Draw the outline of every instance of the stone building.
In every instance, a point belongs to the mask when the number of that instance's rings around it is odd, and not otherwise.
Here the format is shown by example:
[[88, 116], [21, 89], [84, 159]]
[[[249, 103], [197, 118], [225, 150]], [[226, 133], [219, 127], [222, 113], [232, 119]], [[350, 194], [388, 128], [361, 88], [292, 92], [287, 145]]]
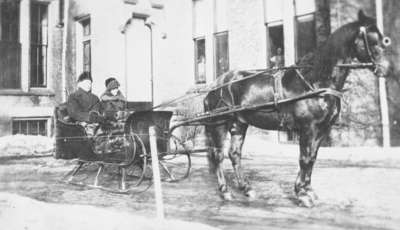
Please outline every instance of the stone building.
[[19, 133], [27, 133], [35, 135], [51, 135], [51, 120], [54, 106], [61, 97], [60, 79], [61, 71], [61, 47], [62, 27], [60, 19], [60, 13], [59, 0], [38, 1], [28, 0], [0, 0], [0, 98], [0, 136]]

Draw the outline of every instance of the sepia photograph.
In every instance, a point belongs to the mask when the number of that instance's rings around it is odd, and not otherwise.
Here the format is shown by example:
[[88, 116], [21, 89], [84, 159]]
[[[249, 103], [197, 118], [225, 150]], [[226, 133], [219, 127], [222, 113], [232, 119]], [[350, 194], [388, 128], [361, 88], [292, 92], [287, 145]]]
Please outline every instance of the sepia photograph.
[[0, 0], [0, 230], [122, 230], [135, 229], [158, 230], [221, 230], [308, 229], [345, 230], [350, 229], [393, 230], [400, 229], [400, 10], [400, 1], [394, 0]]

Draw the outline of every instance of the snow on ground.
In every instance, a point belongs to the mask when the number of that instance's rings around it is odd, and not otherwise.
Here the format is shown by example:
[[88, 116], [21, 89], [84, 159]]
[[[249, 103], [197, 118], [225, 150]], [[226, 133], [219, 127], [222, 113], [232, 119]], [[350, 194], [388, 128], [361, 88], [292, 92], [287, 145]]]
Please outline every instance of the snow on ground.
[[51, 204], [9, 193], [2, 192], [0, 195], [0, 226], [8, 226], [3, 229], [12, 230], [18, 230], [22, 229], [37, 230], [49, 229], [64, 230], [70, 229], [79, 230], [95, 229], [100, 230], [141, 229], [150, 230], [157, 229], [172, 229], [176, 230], [183, 229], [210, 230], [217, 229], [202, 224], [173, 220], [160, 221], [139, 216], [117, 210], [113, 210], [84, 205]]
[[[320, 147], [318, 155], [318, 159], [325, 159], [353, 161], [357, 162], [362, 160], [362, 162], [384, 160], [400, 160], [400, 147], [384, 148], [377, 146], [375, 147]], [[299, 144], [286, 144], [278, 143], [275, 141], [267, 140], [262, 136], [254, 135], [246, 138], [243, 148], [243, 154], [250, 157], [256, 155], [267, 155], [283, 157], [299, 157]]]
[[41, 136], [19, 135], [8, 136], [0, 137], [0, 157], [9, 156], [20, 156], [39, 155], [48, 154], [52, 152], [54, 148], [54, 139], [49, 137]]
[[[217, 194], [215, 176], [209, 174], [205, 154], [194, 154], [192, 160], [192, 171], [189, 179], [176, 183], [163, 183], [163, 191], [166, 216], [170, 218], [200, 222], [224, 229], [372, 229], [400, 229], [400, 208], [399, 203], [400, 153], [399, 148], [384, 149], [379, 147], [333, 148], [321, 148], [313, 173], [313, 186], [319, 197], [315, 207], [310, 209], [301, 208], [297, 206], [293, 189], [293, 184], [297, 174], [299, 150], [298, 145], [280, 144], [261, 136], [249, 135], [245, 140], [243, 167], [245, 175], [251, 182], [257, 194], [255, 200], [248, 200], [235, 186], [234, 177], [229, 159], [224, 160], [225, 173], [234, 196], [233, 202], [223, 202]], [[65, 173], [73, 168], [72, 161], [55, 160], [51, 156], [36, 158], [0, 158], [0, 230], [4, 225], [11, 229], [90, 229], [156, 229], [156, 226], [166, 229], [179, 229], [184, 224], [185, 228], [202, 229], [197, 224], [189, 225], [185, 222], [171, 221], [160, 224], [150, 217], [154, 216], [154, 195], [151, 188], [146, 192], [130, 196], [117, 194], [111, 194], [100, 190], [83, 188], [63, 184], [58, 181]], [[111, 184], [117, 178], [105, 177], [102, 183]], [[17, 145], [11, 138], [9, 144]], [[19, 195], [27, 196], [35, 199], [20, 197]], [[90, 176], [96, 175], [94, 170]]]

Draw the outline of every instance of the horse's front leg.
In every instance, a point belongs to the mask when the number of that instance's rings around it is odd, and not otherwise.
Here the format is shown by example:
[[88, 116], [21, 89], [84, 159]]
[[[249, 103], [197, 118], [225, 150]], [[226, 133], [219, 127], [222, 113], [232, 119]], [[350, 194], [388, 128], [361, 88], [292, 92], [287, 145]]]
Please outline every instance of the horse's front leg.
[[224, 152], [226, 148], [224, 148], [225, 139], [226, 139], [227, 130], [225, 126], [213, 127], [206, 127], [206, 133], [208, 141], [209, 150], [208, 151], [208, 159], [210, 171], [216, 174], [218, 183], [218, 188], [221, 195], [224, 200], [232, 200], [232, 195], [228, 188], [224, 174], [223, 162], [224, 158]]
[[231, 138], [231, 142], [229, 151], [229, 155], [234, 171], [238, 184], [239, 189], [241, 189], [247, 197], [254, 198], [256, 194], [255, 193], [250, 184], [245, 178], [243, 174], [241, 163], [242, 151], [242, 147], [244, 142], [247, 129], [249, 125], [243, 123], [235, 122], [230, 130]]
[[312, 207], [314, 204], [314, 202], [317, 197], [313, 190], [311, 186], [311, 178], [313, 167], [317, 157], [318, 150], [322, 141], [327, 135], [328, 131], [324, 132], [316, 127], [311, 127], [306, 130], [302, 130], [300, 133], [300, 155], [299, 164], [300, 168], [295, 184], [295, 192], [299, 201], [301, 205], [308, 207]]

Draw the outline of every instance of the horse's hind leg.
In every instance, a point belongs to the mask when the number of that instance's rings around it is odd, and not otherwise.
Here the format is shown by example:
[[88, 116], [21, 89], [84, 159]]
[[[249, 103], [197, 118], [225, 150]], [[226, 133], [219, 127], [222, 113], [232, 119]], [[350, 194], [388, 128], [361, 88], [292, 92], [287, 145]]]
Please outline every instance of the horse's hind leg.
[[232, 198], [231, 192], [229, 190], [225, 178], [223, 170], [224, 150], [225, 150], [224, 145], [228, 129], [226, 124], [218, 126], [206, 126], [205, 129], [207, 137], [209, 149], [208, 154], [208, 159], [211, 172], [215, 172], [217, 176], [218, 184], [218, 188], [221, 193], [222, 197], [226, 200], [231, 200]]
[[242, 152], [242, 148], [245, 138], [248, 125], [240, 122], [234, 122], [230, 128], [231, 140], [229, 152], [229, 156], [231, 161], [238, 184], [239, 189], [240, 189], [248, 196], [252, 198], [255, 197], [255, 193], [252, 189], [249, 182], [244, 178], [241, 163]]

